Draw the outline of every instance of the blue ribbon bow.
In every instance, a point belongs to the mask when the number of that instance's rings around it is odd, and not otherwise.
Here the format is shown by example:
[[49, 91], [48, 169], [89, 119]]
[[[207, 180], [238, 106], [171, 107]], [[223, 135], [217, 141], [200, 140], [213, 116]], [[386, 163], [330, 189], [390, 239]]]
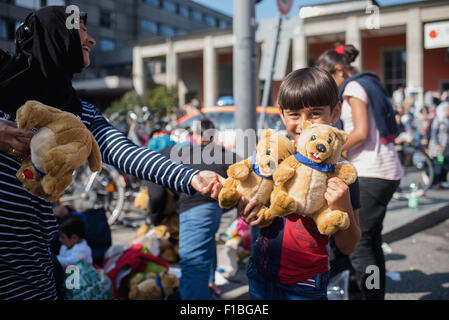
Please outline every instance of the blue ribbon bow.
[[297, 161], [313, 169], [317, 170], [321, 172], [331, 172], [335, 171], [335, 164], [318, 163], [314, 162], [308, 158], [304, 157], [301, 153], [297, 153], [294, 155]]

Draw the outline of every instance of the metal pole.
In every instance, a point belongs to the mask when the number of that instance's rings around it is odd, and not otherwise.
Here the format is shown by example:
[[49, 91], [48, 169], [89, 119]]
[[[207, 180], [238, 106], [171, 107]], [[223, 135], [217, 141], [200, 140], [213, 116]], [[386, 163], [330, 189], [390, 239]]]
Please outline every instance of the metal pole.
[[[256, 72], [255, 19], [255, 0], [234, 0], [234, 7], [233, 30], [234, 37], [233, 56], [233, 91], [235, 103], [235, 121], [236, 129], [240, 129], [244, 130], [251, 129], [256, 129], [256, 110], [257, 104], [256, 83], [257, 79]], [[241, 157], [246, 158], [252, 153], [254, 147], [249, 140], [249, 144], [246, 148], [241, 143], [237, 143], [236, 153]]]
[[270, 57], [270, 70], [269, 75], [267, 79], [265, 79], [261, 107], [262, 105], [262, 111], [258, 127], [260, 129], [265, 129], [265, 114], [268, 101], [271, 91], [271, 87], [272, 79], [274, 71], [274, 66], [276, 59], [276, 55], [277, 51], [279, 34], [281, 23], [281, 15], [278, 10], [276, 18], [276, 29], [274, 33], [274, 40], [272, 50]]

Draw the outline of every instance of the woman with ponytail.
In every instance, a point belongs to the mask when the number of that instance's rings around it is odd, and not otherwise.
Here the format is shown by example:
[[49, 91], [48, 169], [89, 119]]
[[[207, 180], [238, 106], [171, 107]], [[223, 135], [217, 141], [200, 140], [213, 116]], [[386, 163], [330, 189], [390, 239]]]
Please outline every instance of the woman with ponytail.
[[[331, 73], [339, 88], [342, 101], [342, 108], [341, 119], [343, 123], [343, 128], [348, 134], [348, 140], [342, 150], [347, 154], [347, 158], [356, 168], [359, 176], [361, 206], [359, 217], [362, 236], [356, 250], [349, 256], [354, 270], [358, 286], [361, 291], [363, 299], [384, 299], [385, 289], [385, 261], [382, 249], [382, 226], [387, 206], [399, 184], [403, 171], [394, 146], [394, 139], [397, 129], [394, 112], [389, 96], [377, 75], [371, 72], [358, 73], [351, 65], [360, 53], [353, 45], [347, 44], [324, 52], [317, 60], [316, 65], [325, 69]], [[366, 268], [370, 265], [378, 266], [380, 273], [380, 288], [371, 289], [366, 287], [366, 280], [370, 273], [366, 273]]]

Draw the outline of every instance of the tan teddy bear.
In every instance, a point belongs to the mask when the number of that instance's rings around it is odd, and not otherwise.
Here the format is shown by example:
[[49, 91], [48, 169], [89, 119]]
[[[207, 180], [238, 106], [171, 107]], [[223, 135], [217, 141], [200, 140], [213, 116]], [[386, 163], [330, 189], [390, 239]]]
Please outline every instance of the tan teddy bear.
[[343, 180], [348, 185], [356, 181], [357, 175], [356, 169], [351, 164], [344, 162], [339, 163], [342, 147], [347, 139], [347, 134], [343, 131], [328, 125], [320, 124], [312, 124], [306, 120], [296, 145], [298, 153], [291, 156], [281, 163], [274, 175], [275, 186], [271, 198], [270, 213], [276, 216], [282, 216], [292, 213], [300, 214], [312, 217], [316, 223], [320, 234], [329, 235], [339, 230], [343, 230], [349, 228], [349, 217], [347, 213], [342, 211], [329, 209], [324, 195], [327, 188], [327, 180], [332, 177], [337, 177]]
[[158, 275], [151, 273], [146, 275], [146, 280], [144, 275], [141, 273], [136, 274], [130, 281], [130, 290], [128, 294], [128, 298], [132, 300], [162, 300], [169, 296], [173, 293], [174, 289], [179, 286], [179, 281], [176, 275], [165, 272], [163, 272]]
[[93, 136], [81, 121], [75, 115], [43, 104], [37, 101], [28, 101], [18, 109], [16, 117], [19, 128], [25, 130], [38, 129], [30, 142], [31, 156], [24, 160], [16, 175], [21, 182], [24, 188], [32, 194], [43, 198], [47, 201], [55, 201], [71, 183], [73, 171], [84, 163], [88, 159], [91, 171], [99, 171], [101, 167], [101, 155], [97, 144]]
[[265, 217], [260, 226], [268, 226], [274, 218], [270, 215], [268, 207], [274, 184], [272, 178], [273, 174], [280, 163], [295, 152], [294, 144], [285, 136], [270, 129], [263, 131], [255, 151], [251, 157], [230, 166], [227, 171], [228, 176], [218, 197], [220, 207], [225, 208], [230, 208], [236, 205], [242, 196], [249, 200], [256, 199], [264, 205], [257, 214], [258, 218], [262, 213]]

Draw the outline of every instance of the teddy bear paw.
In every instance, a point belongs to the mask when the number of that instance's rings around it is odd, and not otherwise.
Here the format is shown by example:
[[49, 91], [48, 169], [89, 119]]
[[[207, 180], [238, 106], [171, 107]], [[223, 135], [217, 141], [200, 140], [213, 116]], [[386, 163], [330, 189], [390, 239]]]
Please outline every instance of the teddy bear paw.
[[219, 205], [222, 208], [230, 208], [236, 205], [241, 197], [241, 194], [235, 189], [222, 189], [218, 197]]
[[269, 226], [273, 222], [274, 218], [275, 217], [271, 215], [270, 209], [266, 207], [262, 207], [258, 213], [257, 216], [260, 217], [260, 215], [263, 215], [264, 217], [262, 221], [258, 226], [262, 228]]
[[319, 225], [318, 224], [318, 229], [321, 234], [326, 235], [330, 235], [340, 230], [344, 230], [348, 228], [350, 223], [348, 214], [345, 212], [339, 210], [335, 210], [330, 213], [329, 212], [328, 218]]
[[249, 168], [243, 165], [233, 165], [235, 166], [230, 166], [228, 170], [228, 176], [238, 180], [244, 180], [248, 177], [249, 173]]
[[286, 214], [291, 213], [296, 211], [296, 201], [286, 193], [284, 192], [280, 192], [280, 193], [276, 195], [275, 200], [271, 203], [270, 210], [271, 214], [274, 216], [282, 216]]

